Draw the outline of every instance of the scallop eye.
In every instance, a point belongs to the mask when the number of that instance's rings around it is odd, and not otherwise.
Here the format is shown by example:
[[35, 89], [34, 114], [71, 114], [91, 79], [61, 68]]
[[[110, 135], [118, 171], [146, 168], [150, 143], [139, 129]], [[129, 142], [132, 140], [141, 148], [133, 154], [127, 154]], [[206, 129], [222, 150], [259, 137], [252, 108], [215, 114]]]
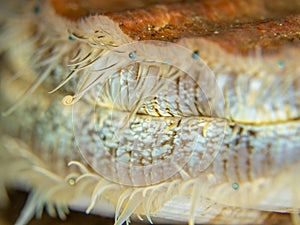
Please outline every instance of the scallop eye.
[[[73, 119], [75, 135], [82, 155], [95, 171], [110, 181], [116, 182], [127, 185], [142, 186], [160, 183], [180, 173], [187, 163], [197, 164], [189, 174], [197, 173], [207, 168], [215, 158], [224, 135], [223, 131], [226, 124], [224, 112], [224, 102], [222, 94], [216, 83], [213, 73], [200, 59], [193, 56], [194, 53], [182, 47], [168, 43], [139, 42], [126, 45], [117, 48], [95, 61], [89, 68], [90, 73], [84, 76], [75, 98], [77, 102], [73, 106]], [[189, 161], [193, 153], [193, 158], [199, 161]]]

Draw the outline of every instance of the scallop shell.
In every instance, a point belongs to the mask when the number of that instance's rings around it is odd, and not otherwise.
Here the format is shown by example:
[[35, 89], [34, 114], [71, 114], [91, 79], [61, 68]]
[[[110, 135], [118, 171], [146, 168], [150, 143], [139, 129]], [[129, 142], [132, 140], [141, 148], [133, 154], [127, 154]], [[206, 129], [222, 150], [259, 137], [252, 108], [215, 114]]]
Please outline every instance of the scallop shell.
[[184, 222], [191, 224], [251, 224], [271, 223], [269, 218], [278, 213], [291, 213], [294, 224], [299, 224], [300, 197], [298, 175], [300, 154], [299, 91], [300, 84], [299, 49], [299, 2], [291, 0], [293, 7], [274, 1], [272, 6], [265, 1], [241, 1], [237, 2], [219, 1], [215, 3], [195, 2], [144, 6], [147, 8], [89, 16], [73, 21], [75, 14], [64, 15], [55, 1], [29, 2], [22, 7], [16, 7], [20, 2], [3, 3], [1, 14], [2, 29], [0, 46], [4, 62], [1, 71], [1, 108], [5, 117], [1, 117], [0, 172], [1, 201], [5, 199], [5, 189], [13, 187], [30, 192], [27, 202], [15, 224], [26, 225], [34, 215], [40, 217], [45, 207], [49, 215], [65, 219], [69, 209], [114, 217], [116, 225], [120, 225], [131, 220], [143, 220], [151, 223]]

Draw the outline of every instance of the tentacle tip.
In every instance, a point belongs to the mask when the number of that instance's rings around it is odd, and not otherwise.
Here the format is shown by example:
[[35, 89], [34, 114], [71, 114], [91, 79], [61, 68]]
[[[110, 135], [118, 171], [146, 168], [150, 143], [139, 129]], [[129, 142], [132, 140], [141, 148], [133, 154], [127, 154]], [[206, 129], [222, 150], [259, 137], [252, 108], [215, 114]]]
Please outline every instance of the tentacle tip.
[[65, 96], [62, 100], [62, 104], [66, 106], [70, 106], [70, 105], [74, 104], [75, 100], [75, 97], [71, 95], [69, 95]]
[[48, 94], [52, 94], [56, 91], [56, 87], [55, 89], [48, 91]]
[[15, 113], [15, 111], [17, 107], [13, 106], [11, 107], [10, 108], [6, 110], [1, 112], [1, 116], [6, 117], [10, 116], [14, 111]]
[[75, 164], [75, 161], [72, 161], [68, 162], [67, 166], [69, 167]]
[[89, 215], [91, 213], [91, 209], [89, 207], [85, 212], [85, 214]]
[[147, 219], [150, 224], [154, 224], [149, 214], [145, 216], [147, 217]]

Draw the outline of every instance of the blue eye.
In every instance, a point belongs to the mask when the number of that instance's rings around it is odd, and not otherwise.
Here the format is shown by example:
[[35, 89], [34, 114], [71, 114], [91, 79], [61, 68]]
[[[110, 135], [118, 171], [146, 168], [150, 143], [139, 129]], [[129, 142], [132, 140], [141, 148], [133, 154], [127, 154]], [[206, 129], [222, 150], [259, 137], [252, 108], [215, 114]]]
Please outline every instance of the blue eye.
[[39, 14], [41, 10], [41, 9], [39, 5], [35, 5], [37, 6], [34, 6], [33, 11], [35, 14]]
[[72, 36], [69, 36], [69, 41], [74, 42], [75, 40], [76, 39]]
[[199, 52], [197, 50], [192, 53], [192, 58], [197, 61], [197, 59], [198, 61], [200, 57], [199, 56]]
[[238, 190], [239, 186], [239, 184], [238, 183], [234, 183], [233, 182], [232, 187], [234, 190]]
[[129, 58], [132, 60], [133, 60], [137, 57], [136, 56], [135, 52], [130, 52], [129, 54]]
[[279, 62], [278, 60], [278, 68], [283, 69], [285, 66], [285, 61], [284, 60], [280, 60]]

